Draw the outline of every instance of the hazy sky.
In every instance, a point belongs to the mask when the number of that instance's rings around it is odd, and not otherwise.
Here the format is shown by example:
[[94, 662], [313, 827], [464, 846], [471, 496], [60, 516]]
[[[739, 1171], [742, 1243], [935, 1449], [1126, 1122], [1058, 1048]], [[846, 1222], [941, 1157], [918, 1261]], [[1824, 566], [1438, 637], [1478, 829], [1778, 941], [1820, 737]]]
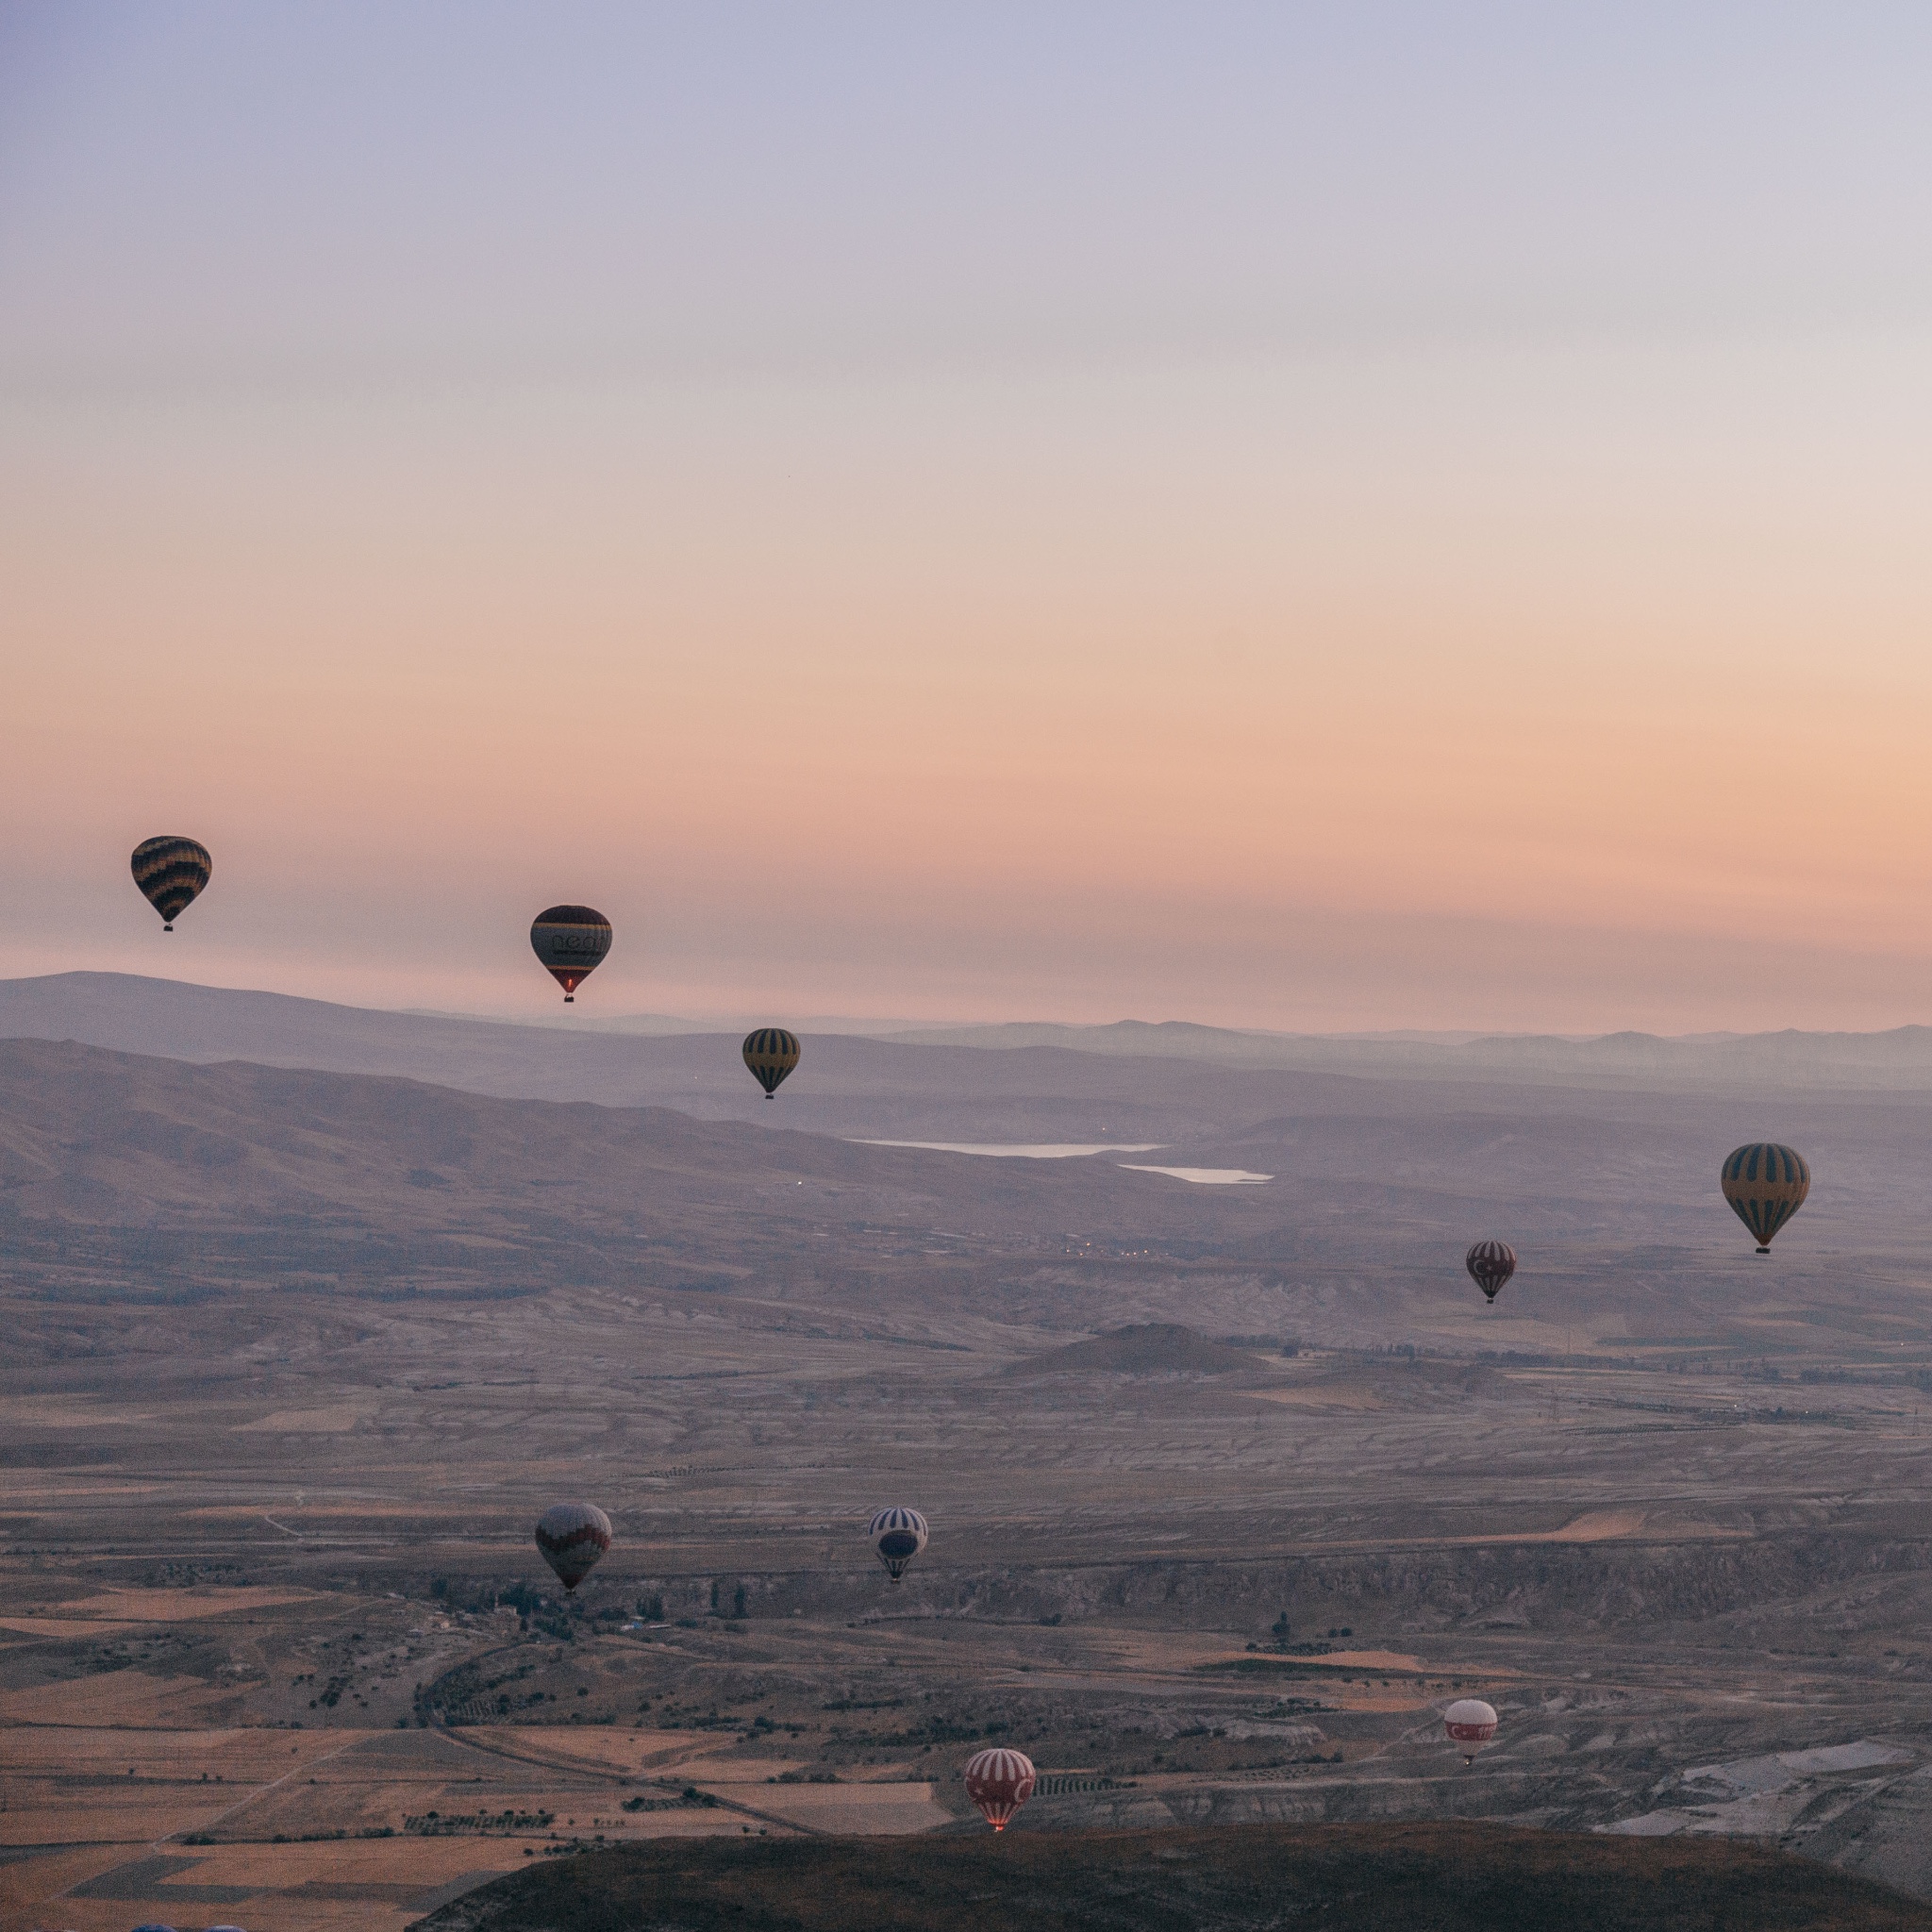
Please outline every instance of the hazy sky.
[[[1924, 5], [775, 6], [0, 5], [1, 974], [96, 965], [379, 1003], [534, 1013], [556, 997], [524, 937], [541, 906], [587, 899], [618, 923], [618, 949], [581, 997], [604, 1009], [1209, 1021], [1290, 1027], [1757, 1027], [1932, 1022], [1932, 20]], [[199, 835], [216, 853], [215, 885], [169, 939], [130, 885], [127, 850], [153, 831]]]

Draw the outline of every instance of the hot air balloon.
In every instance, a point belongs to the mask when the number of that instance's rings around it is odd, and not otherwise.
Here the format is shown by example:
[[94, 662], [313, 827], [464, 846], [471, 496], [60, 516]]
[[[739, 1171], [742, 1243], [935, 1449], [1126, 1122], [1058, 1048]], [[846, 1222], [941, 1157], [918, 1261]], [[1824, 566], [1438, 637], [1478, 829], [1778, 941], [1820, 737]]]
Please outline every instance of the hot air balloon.
[[608, 953], [613, 937], [610, 924], [601, 913], [585, 906], [553, 906], [538, 915], [531, 927], [531, 943], [539, 959], [564, 989], [565, 1003], [574, 1003], [575, 990]]
[[746, 1066], [763, 1088], [768, 1101], [774, 1097], [776, 1089], [798, 1064], [801, 1051], [797, 1037], [783, 1028], [767, 1027], [755, 1030], [744, 1039], [742, 1056]]
[[1492, 1305], [1497, 1294], [1513, 1274], [1517, 1262], [1513, 1249], [1499, 1240], [1477, 1241], [1468, 1251], [1465, 1261], [1467, 1271], [1486, 1295], [1489, 1304]]
[[966, 1763], [963, 1775], [968, 1794], [996, 1832], [1002, 1831], [1017, 1810], [1034, 1792], [1037, 1775], [1034, 1764], [1024, 1753], [1003, 1747], [980, 1751]]
[[867, 1531], [892, 1584], [898, 1584], [910, 1561], [926, 1547], [929, 1533], [926, 1520], [916, 1509], [894, 1506], [879, 1510], [872, 1518]]
[[1776, 1143], [1749, 1143], [1735, 1150], [1724, 1163], [1720, 1178], [1724, 1197], [1757, 1241], [1757, 1254], [1767, 1254], [1772, 1239], [1806, 1201], [1811, 1180], [1807, 1164], [1792, 1148]]
[[545, 1511], [536, 1526], [535, 1541], [542, 1556], [568, 1592], [574, 1591], [610, 1547], [612, 1532], [608, 1517], [596, 1506], [575, 1502], [556, 1504]]
[[1462, 1699], [1451, 1704], [1444, 1713], [1444, 1726], [1447, 1737], [1463, 1748], [1465, 1765], [1472, 1765], [1478, 1750], [1494, 1738], [1498, 1725], [1497, 1713], [1488, 1702], [1477, 1699]]
[[136, 847], [131, 858], [132, 874], [139, 889], [164, 920], [164, 931], [173, 931], [173, 922], [207, 886], [211, 874], [211, 856], [197, 841], [181, 836], [164, 835], [147, 839]]

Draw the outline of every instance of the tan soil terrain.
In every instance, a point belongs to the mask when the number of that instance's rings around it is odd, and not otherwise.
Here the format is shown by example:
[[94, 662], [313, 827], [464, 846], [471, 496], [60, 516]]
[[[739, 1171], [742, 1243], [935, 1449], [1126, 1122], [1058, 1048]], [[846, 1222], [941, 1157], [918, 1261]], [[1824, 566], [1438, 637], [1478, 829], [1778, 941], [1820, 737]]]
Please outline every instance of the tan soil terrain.
[[[196, 1065], [39, 1041], [0, 1043], [0, 1932], [125, 1932], [132, 1924], [400, 1928], [444, 1895], [595, 1842], [930, 1833], [968, 1822], [958, 1766], [987, 1740], [1025, 1748], [1044, 1774], [1024, 1831], [1475, 1819], [1685, 1843], [1740, 1835], [1932, 1896], [1932, 1676], [1928, 1301], [1912, 1164], [1932, 1113], [1918, 1097], [1538, 1091], [1188, 1067], [1084, 1057], [1172, 1130], [1220, 1108], [1226, 1127], [1174, 1159], [1277, 1173], [1269, 1188], [1203, 1189], [1091, 1160], [1014, 1161], [851, 1145], [829, 1135], [250, 1065]], [[1770, 1123], [1814, 1159], [1814, 1201], [1760, 1261], [1717, 1199], [1706, 1158]], [[612, 1515], [614, 1550], [567, 1602], [528, 1540], [542, 1507], [579, 1494]], [[983, 1111], [947, 1128], [933, 1049], [869, 1044], [930, 1138], [992, 1139]], [[924, 1509], [934, 1540], [902, 1586], [888, 1585], [858, 1531], [888, 1501]], [[1458, 1272], [1463, 1239], [1495, 1229], [1517, 1240], [1524, 1268], [1492, 1311]], [[1467, 1771], [1437, 1715], [1459, 1692], [1489, 1696], [1504, 1727]], [[1011, 1077], [1027, 1137], [1047, 1079], [1032, 1049]], [[1064, 1103], [1084, 1141], [1106, 1137], [1115, 1092]], [[955, 1048], [981, 1065], [970, 1108], [996, 1109], [1004, 1055]]]

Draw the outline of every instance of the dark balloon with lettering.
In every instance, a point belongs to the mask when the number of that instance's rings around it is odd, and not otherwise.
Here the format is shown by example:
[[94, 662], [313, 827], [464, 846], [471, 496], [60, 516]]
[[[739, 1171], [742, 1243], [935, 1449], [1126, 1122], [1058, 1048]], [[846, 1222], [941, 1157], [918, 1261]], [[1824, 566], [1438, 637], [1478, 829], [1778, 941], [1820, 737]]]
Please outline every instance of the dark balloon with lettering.
[[575, 990], [609, 952], [613, 935], [609, 921], [591, 908], [561, 904], [543, 910], [533, 923], [530, 935], [532, 947], [542, 965], [562, 987], [566, 1003], [573, 1003]]

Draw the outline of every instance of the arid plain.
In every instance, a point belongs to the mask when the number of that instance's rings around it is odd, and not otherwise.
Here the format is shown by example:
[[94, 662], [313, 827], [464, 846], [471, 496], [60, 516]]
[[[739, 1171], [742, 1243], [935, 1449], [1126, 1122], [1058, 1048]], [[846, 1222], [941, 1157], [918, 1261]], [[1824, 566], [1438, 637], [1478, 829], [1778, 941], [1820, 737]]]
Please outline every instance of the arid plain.
[[[0, 1927], [122, 1932], [139, 1917], [288, 1928], [400, 1927], [488, 1876], [601, 1838], [966, 1829], [958, 1764], [987, 1738], [1019, 1743], [1045, 1775], [1018, 1825], [1463, 1818], [1652, 1833], [1742, 1833], [1932, 1896], [1932, 1420], [1926, 1163], [1932, 1085], [1914, 1086], [1915, 1039], [1857, 1064], [1801, 1041], [1745, 1062], [1729, 1047], [1667, 1069], [1522, 1054], [1508, 1066], [1393, 1056], [1294, 1067], [1163, 1054], [811, 1038], [797, 1081], [765, 1108], [721, 1035], [656, 1037], [493, 1027], [73, 974], [1, 991], [0, 1126], [6, 1615], [0, 1618]], [[1722, 1154], [1759, 1134], [1802, 1146], [1819, 1176], [1807, 1210], [1759, 1260], [1716, 1193]], [[609, 1510], [617, 1546], [568, 1607], [528, 1541], [539, 1510], [577, 1494]], [[886, 1584], [858, 1531], [890, 1500], [924, 1508], [934, 1541], [902, 1588]], [[1459, 1689], [1491, 1698], [1505, 1728], [1472, 1770], [1439, 1738], [1434, 1711]], [[1486, 1233], [1514, 1241], [1524, 1267], [1492, 1311], [1459, 1272], [1463, 1246]], [[1000, 1159], [875, 1141], [1109, 1144], [1071, 1159]]]

